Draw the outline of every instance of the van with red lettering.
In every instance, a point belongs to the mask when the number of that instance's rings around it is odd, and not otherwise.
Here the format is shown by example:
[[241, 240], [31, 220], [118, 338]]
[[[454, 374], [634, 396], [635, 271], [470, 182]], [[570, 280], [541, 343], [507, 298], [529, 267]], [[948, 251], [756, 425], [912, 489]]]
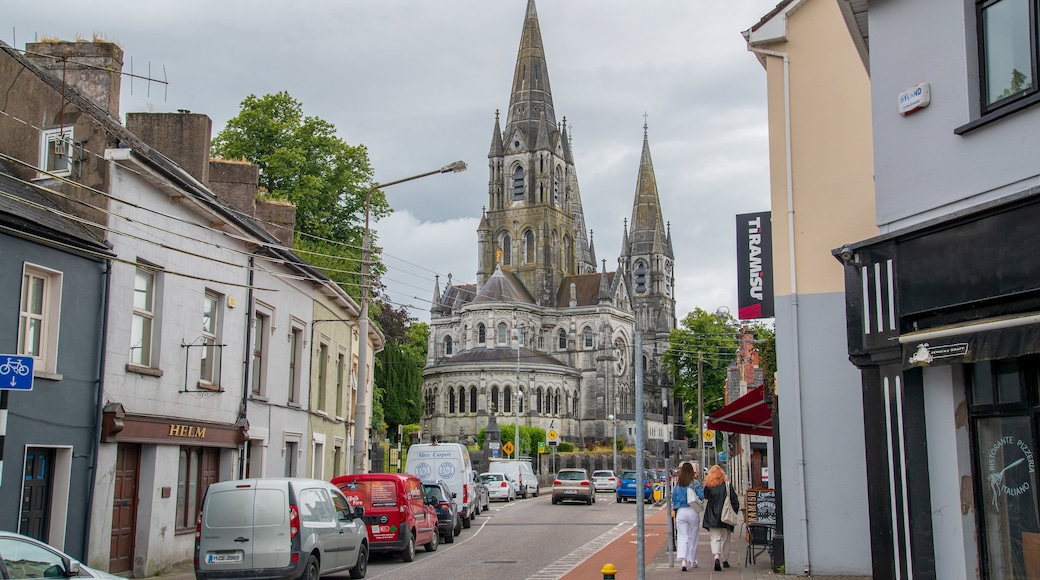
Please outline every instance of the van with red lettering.
[[398, 552], [405, 563], [413, 561], [417, 545], [423, 545], [427, 553], [437, 550], [439, 542], [437, 513], [434, 507], [428, 504], [421, 480], [413, 474], [371, 473], [342, 475], [334, 478], [330, 482], [343, 493], [351, 505], [363, 507], [371, 552]]

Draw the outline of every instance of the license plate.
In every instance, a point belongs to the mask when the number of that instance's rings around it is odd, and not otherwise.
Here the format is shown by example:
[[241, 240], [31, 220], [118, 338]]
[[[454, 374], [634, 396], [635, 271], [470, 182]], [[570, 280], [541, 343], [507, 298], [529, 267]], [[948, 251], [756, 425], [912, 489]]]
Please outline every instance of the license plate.
[[240, 552], [233, 552], [229, 553], [211, 553], [207, 554], [207, 563], [211, 564], [232, 563], [237, 563], [242, 561], [244, 555]]
[[569, 490], [565, 490], [565, 494], [576, 494], [577, 492], [577, 490], [567, 489]]

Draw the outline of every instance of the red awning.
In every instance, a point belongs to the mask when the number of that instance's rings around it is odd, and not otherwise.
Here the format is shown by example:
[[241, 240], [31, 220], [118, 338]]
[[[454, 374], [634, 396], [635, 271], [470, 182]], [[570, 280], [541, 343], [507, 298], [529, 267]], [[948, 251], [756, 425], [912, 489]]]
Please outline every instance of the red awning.
[[768, 436], [772, 436], [772, 422], [771, 411], [765, 403], [763, 385], [749, 391], [743, 396], [708, 416], [707, 425], [711, 429], [727, 432]]

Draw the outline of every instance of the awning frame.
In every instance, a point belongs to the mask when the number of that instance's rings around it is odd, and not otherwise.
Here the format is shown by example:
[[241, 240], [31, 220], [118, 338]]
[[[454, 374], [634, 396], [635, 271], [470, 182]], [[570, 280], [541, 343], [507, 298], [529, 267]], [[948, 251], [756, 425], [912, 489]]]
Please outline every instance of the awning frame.
[[750, 390], [744, 395], [710, 415], [707, 422], [709, 428], [720, 431], [753, 435], [772, 436], [772, 412], [765, 400], [765, 385]]

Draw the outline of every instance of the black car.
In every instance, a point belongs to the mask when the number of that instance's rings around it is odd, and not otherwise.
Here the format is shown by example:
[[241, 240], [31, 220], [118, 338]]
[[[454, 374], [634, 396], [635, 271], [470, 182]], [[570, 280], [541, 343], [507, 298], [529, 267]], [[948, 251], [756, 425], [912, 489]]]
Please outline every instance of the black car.
[[455, 494], [450, 491], [446, 483], [441, 480], [423, 482], [426, 498], [426, 502], [436, 508], [438, 519], [438, 530], [442, 537], [444, 543], [454, 543], [454, 537], [460, 535], [462, 528], [462, 523], [453, 500]]

